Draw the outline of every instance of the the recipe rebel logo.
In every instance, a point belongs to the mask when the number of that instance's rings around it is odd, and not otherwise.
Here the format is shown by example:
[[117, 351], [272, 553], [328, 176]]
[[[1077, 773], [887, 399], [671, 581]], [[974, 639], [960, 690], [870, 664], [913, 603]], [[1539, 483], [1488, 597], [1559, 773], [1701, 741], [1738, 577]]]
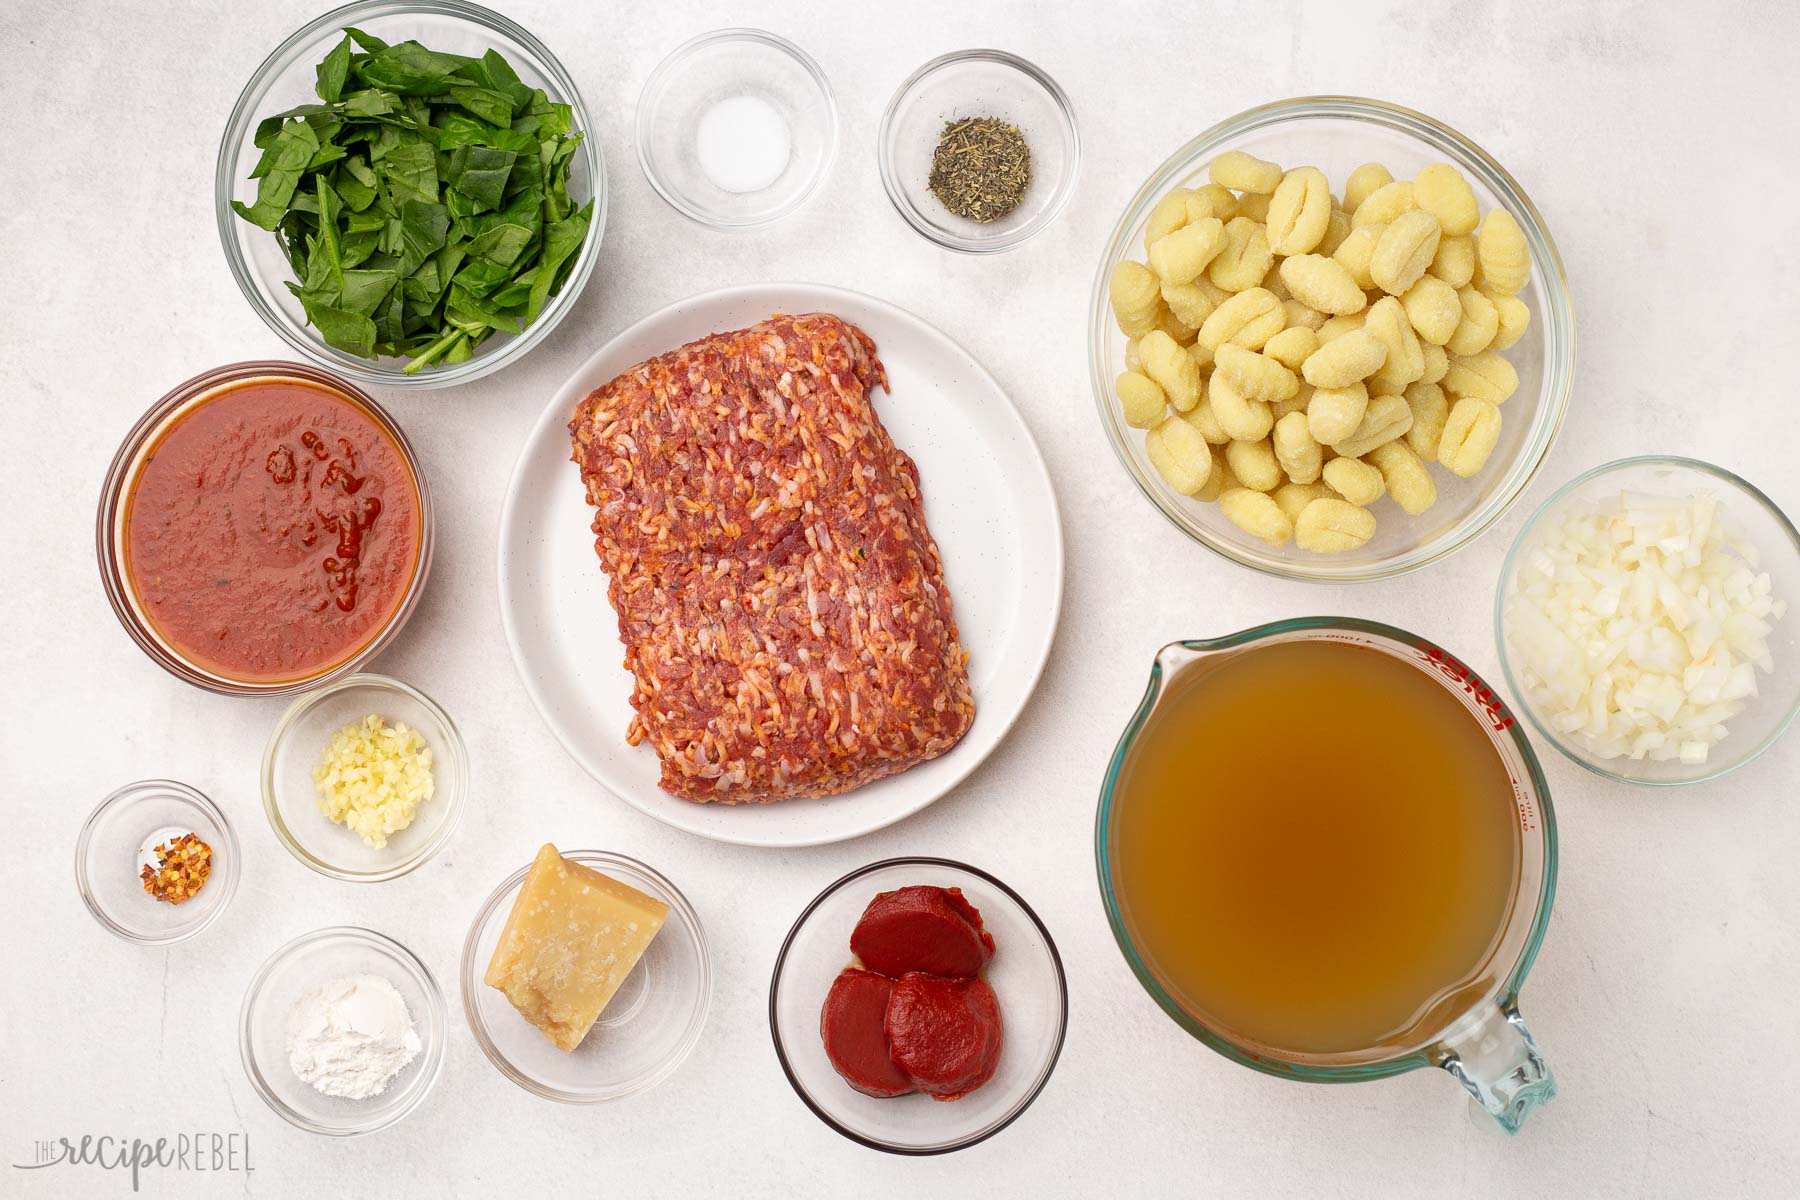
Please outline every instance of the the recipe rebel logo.
[[11, 1163], [16, 1171], [37, 1171], [52, 1168], [85, 1168], [129, 1176], [132, 1192], [138, 1192], [146, 1172], [225, 1173], [248, 1175], [253, 1172], [249, 1133], [184, 1132], [171, 1137], [146, 1137], [85, 1134], [78, 1141], [67, 1137], [33, 1141], [28, 1161]]

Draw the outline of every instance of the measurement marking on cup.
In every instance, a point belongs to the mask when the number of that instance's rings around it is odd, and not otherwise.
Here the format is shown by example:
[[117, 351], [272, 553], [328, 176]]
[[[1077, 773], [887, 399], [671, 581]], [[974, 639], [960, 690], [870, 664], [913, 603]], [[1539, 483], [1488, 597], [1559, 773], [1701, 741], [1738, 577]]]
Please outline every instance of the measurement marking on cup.
[[1482, 709], [1493, 730], [1501, 731], [1511, 728], [1516, 722], [1499, 697], [1474, 671], [1438, 647], [1427, 645], [1423, 657], [1427, 663], [1461, 687]]

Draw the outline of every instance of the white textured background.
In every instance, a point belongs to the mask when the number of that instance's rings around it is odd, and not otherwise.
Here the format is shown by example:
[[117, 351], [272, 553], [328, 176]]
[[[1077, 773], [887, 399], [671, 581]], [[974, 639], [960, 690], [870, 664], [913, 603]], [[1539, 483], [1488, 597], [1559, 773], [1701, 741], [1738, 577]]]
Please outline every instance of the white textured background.
[[[1498, 567], [1522, 510], [1451, 560], [1399, 581], [1337, 590], [1280, 583], [1236, 569], [1187, 543], [1136, 494], [1100, 437], [1085, 378], [1083, 322], [1098, 251], [1123, 202], [1165, 154], [1217, 119], [1275, 98], [1333, 90], [1397, 100], [1459, 127], [1507, 164], [1540, 206], [1566, 259], [1578, 314], [1578, 379], [1567, 425], [1525, 507], [1583, 468], [1628, 453], [1681, 450], [1736, 469], [1796, 511], [1795, 314], [1800, 311], [1800, 110], [1793, 70], [1800, 11], [1783, 4], [1141, 4], [1109, 17], [1089, 3], [500, 3], [562, 57], [593, 110], [614, 185], [602, 259], [573, 316], [522, 365], [449, 393], [378, 393], [419, 447], [439, 508], [437, 561], [425, 603], [380, 666], [439, 697], [468, 734], [473, 805], [449, 850], [412, 877], [360, 888], [314, 876], [279, 848], [258, 809], [257, 757], [283, 702], [225, 699], [187, 688], [149, 663], [112, 619], [92, 561], [92, 510], [106, 463], [133, 418], [169, 386], [216, 363], [287, 353], [238, 295], [217, 244], [210, 185], [217, 140], [237, 91], [266, 52], [322, 6], [289, 0], [127, 6], [11, 0], [0, 22], [0, 264], [4, 264], [0, 761], [6, 815], [0, 917], [0, 1195], [124, 1195], [128, 1180], [67, 1169], [15, 1174], [35, 1137], [248, 1130], [254, 1175], [146, 1177], [144, 1195], [471, 1195], [563, 1187], [584, 1195], [900, 1196], [960, 1186], [1016, 1195], [1741, 1196], [1784, 1192], [1800, 1169], [1799, 1021], [1799, 736], [1726, 782], [1667, 795], [1608, 785], [1546, 752], [1564, 846], [1557, 911], [1522, 1006], [1558, 1074], [1563, 1094], [1512, 1142], [1470, 1123], [1457, 1086], [1436, 1072], [1354, 1087], [1305, 1087], [1240, 1070], [1189, 1039], [1137, 987], [1108, 933], [1092, 872], [1091, 818], [1100, 771], [1158, 644], [1290, 615], [1345, 612], [1411, 627], [1496, 677], [1488, 610]], [[777, 854], [710, 844], [663, 828], [604, 795], [556, 746], [518, 686], [500, 631], [493, 566], [498, 509], [517, 445], [549, 393], [594, 346], [646, 312], [705, 288], [779, 278], [849, 285], [909, 307], [963, 342], [1008, 387], [1043, 445], [1066, 512], [1069, 570], [1061, 636], [1038, 694], [1009, 741], [965, 786], [920, 817], [852, 844]], [[821, 886], [853, 866], [899, 852], [972, 859], [1018, 887], [1053, 929], [1071, 971], [1071, 1031], [1058, 1073], [1033, 1109], [989, 1144], [941, 1160], [895, 1160], [843, 1141], [804, 1110], [777, 1069], [764, 1018], [768, 969], [792, 916]], [[700, 909], [716, 951], [714, 1015], [695, 1057], [655, 1092], [609, 1106], [568, 1108], [528, 1096], [487, 1065], [456, 1011], [455, 962], [469, 916], [491, 887], [545, 840], [619, 848], [671, 874]], [[450, 990], [454, 1039], [440, 1086], [401, 1127], [346, 1144], [306, 1136], [263, 1109], [238, 1066], [234, 1028], [244, 983], [265, 954], [300, 931], [335, 922], [367, 923], [416, 949]], [[1038, 241], [995, 259], [962, 258], [926, 245], [887, 206], [872, 153], [879, 111], [902, 78], [929, 56], [978, 44], [1024, 53], [1063, 83], [1078, 111], [1086, 156], [1073, 205]], [[844, 135], [832, 177], [808, 209], [772, 229], [736, 236], [701, 231], [666, 208], [641, 178], [630, 143], [635, 95], [656, 61], [687, 36], [724, 24], [764, 24], [814, 53], [838, 92]], [[192, 782], [224, 805], [244, 838], [243, 887], [219, 925], [170, 951], [117, 942], [82, 911], [69, 871], [78, 825], [100, 797], [126, 781], [160, 774]]]

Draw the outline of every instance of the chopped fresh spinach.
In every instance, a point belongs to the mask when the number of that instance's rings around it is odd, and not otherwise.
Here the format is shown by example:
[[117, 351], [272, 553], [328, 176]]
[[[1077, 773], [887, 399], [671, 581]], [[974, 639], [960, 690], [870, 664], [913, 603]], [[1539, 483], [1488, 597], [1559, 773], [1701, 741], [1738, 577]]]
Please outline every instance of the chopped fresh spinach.
[[432, 51], [413, 40], [392, 45], [352, 27], [316, 67], [318, 103], [305, 104], [262, 120], [256, 131], [255, 203], [232, 202], [238, 216], [276, 234], [297, 278], [288, 285], [327, 344], [362, 357], [407, 356], [407, 374], [437, 363], [462, 362], [493, 332], [518, 333], [538, 317], [570, 275], [590, 232], [595, 204], [577, 205], [567, 189], [571, 164], [584, 132], [574, 129], [571, 108], [522, 83], [504, 56], [491, 49], [478, 58]]

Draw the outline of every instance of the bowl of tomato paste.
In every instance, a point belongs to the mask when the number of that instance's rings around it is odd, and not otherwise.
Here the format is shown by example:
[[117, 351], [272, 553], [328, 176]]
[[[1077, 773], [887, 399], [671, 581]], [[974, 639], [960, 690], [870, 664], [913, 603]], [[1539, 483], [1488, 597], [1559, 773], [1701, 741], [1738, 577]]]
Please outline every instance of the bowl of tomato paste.
[[299, 691], [356, 671], [390, 642], [415, 607], [430, 570], [433, 513], [426, 481], [404, 433], [372, 399], [350, 383], [309, 365], [262, 361], [223, 366], [183, 383], [154, 404], [128, 433], [108, 472], [97, 519], [98, 558], [108, 597], [124, 629], [154, 661], [189, 684], [229, 695], [273, 695]]
[[912, 857], [885, 860], [860, 868], [827, 887], [799, 916], [777, 957], [769, 997], [770, 1032], [783, 1070], [801, 1101], [833, 1130], [863, 1145], [897, 1154], [930, 1155], [967, 1148], [998, 1133], [1022, 1115], [1048, 1082], [1060, 1052], [1067, 1021], [1067, 983], [1055, 942], [1020, 894], [983, 870], [947, 859]]

